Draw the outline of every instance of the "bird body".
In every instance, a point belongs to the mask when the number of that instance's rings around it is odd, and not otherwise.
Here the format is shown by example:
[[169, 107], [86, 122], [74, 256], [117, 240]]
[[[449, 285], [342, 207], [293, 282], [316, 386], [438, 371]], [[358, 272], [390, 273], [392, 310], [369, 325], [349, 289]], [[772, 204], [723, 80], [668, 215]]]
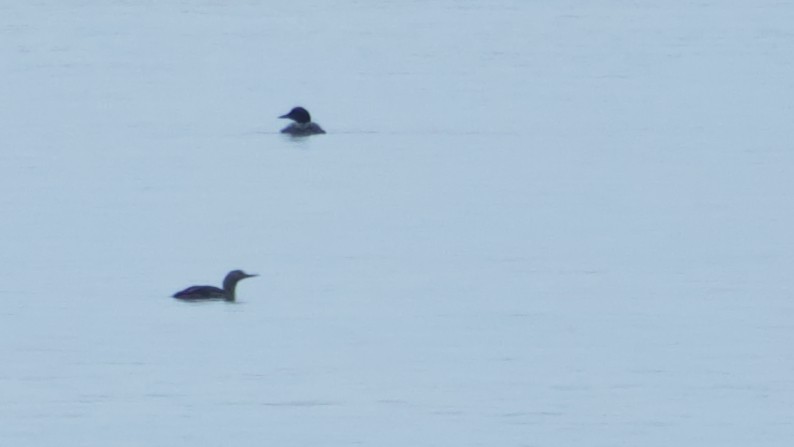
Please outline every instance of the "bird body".
[[226, 299], [226, 294], [224, 290], [217, 287], [206, 285], [202, 286], [191, 286], [173, 295], [174, 298], [184, 299], [188, 300], [195, 299]]

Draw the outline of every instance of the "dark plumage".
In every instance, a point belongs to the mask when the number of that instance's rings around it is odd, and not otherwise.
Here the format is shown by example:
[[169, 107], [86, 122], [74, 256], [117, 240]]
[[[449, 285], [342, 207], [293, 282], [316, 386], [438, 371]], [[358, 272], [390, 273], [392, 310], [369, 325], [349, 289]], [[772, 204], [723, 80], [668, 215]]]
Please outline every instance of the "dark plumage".
[[223, 282], [223, 289], [212, 286], [193, 286], [183, 290], [174, 294], [173, 297], [178, 299], [191, 301], [202, 300], [218, 300], [235, 301], [235, 291], [237, 283], [241, 280], [246, 278], [259, 276], [255, 274], [247, 274], [240, 270], [234, 270], [227, 274]]
[[294, 136], [306, 136], [326, 133], [318, 124], [311, 122], [311, 117], [308, 111], [302, 107], [295, 107], [287, 114], [280, 116], [281, 119], [290, 119], [295, 121], [280, 131], [284, 133]]

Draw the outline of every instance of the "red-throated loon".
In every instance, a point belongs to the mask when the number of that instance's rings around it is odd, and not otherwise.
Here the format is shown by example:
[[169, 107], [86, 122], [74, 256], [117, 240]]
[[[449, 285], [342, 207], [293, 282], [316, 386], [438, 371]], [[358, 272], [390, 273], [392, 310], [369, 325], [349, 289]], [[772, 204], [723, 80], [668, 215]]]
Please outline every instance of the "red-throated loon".
[[243, 279], [258, 276], [255, 274], [247, 274], [240, 270], [235, 270], [228, 273], [224, 280], [222, 289], [212, 286], [193, 286], [183, 290], [174, 294], [173, 297], [178, 299], [191, 301], [198, 300], [218, 300], [235, 301], [235, 289], [238, 282]]

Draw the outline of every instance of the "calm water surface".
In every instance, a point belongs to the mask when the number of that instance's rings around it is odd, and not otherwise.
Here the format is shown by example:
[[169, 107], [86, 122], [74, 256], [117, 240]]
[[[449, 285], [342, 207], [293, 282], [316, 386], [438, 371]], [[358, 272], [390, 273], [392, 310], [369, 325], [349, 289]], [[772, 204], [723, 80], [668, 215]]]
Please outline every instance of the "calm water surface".
[[[0, 107], [2, 238], [0, 285], [0, 444], [18, 446], [475, 445], [479, 446], [582, 445], [785, 445], [794, 435], [792, 256], [791, 64], [793, 7], [779, 2], [677, 4], [497, 1], [379, 2], [263, 2], [44, 2], [0, 6], [0, 75], [5, 99]], [[262, 275], [239, 284], [238, 303], [183, 304], [168, 296], [191, 284], [218, 284], [235, 267]], [[285, 123], [275, 118], [296, 105], [306, 106], [329, 134], [309, 139], [288, 139], [276, 133]]]

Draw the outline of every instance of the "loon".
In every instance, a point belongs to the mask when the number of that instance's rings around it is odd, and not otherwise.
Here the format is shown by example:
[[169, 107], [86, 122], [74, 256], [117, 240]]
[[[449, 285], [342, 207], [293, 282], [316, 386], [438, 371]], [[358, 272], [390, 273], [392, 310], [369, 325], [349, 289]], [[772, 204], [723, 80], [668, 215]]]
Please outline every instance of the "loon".
[[174, 298], [191, 301], [202, 300], [225, 300], [231, 302], [235, 301], [235, 289], [238, 282], [243, 279], [258, 276], [255, 274], [248, 274], [240, 270], [233, 270], [227, 274], [223, 282], [223, 289], [212, 286], [193, 286], [178, 292], [173, 295]]
[[282, 133], [289, 134], [293, 136], [306, 136], [326, 133], [318, 124], [311, 122], [311, 117], [308, 111], [302, 107], [295, 107], [287, 114], [280, 116], [281, 119], [290, 119], [295, 121], [280, 131]]

